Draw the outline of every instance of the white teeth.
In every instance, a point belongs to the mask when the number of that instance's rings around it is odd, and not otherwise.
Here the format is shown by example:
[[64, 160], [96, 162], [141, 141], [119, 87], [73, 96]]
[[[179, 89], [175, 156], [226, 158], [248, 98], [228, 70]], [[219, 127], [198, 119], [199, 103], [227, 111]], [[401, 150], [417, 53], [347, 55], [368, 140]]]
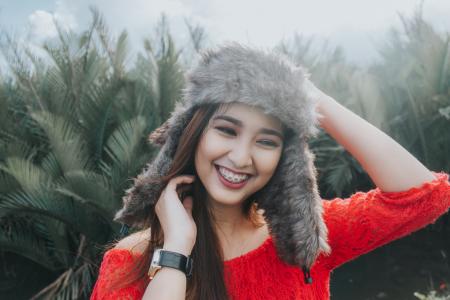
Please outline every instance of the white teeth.
[[219, 167], [219, 171], [226, 179], [235, 183], [237, 183], [241, 182], [245, 180], [250, 176], [246, 175], [239, 175], [232, 172], [222, 167]]

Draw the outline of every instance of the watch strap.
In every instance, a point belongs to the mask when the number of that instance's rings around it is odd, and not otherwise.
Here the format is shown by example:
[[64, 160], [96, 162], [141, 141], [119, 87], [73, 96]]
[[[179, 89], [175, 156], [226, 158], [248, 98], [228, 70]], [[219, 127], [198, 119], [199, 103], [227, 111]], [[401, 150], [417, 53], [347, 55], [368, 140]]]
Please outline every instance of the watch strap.
[[167, 250], [162, 249], [160, 255], [159, 265], [174, 268], [183, 271], [186, 275], [188, 277], [192, 276], [193, 263], [193, 259], [189, 256], [186, 256], [182, 254]]

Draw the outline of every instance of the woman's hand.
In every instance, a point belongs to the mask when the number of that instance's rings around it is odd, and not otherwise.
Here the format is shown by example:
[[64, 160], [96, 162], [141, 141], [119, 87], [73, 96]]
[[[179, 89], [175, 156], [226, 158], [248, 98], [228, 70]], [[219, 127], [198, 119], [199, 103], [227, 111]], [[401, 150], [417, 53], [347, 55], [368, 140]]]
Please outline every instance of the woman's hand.
[[307, 78], [304, 78], [304, 81], [302, 87], [306, 94], [306, 97], [313, 100], [313, 101], [316, 105], [315, 108], [317, 113], [317, 117], [319, 120], [319, 122], [322, 122], [325, 116], [324, 117], [323, 111], [324, 113], [323, 106], [326, 105], [326, 102], [335, 101], [334, 99], [315, 86], [314, 83]]
[[316, 110], [320, 125], [325, 131], [349, 152], [360, 164], [369, 175], [371, 179], [379, 189], [385, 192], [393, 192], [404, 191], [412, 187], [416, 187], [427, 181], [431, 181], [436, 177], [418, 160], [392, 138], [382, 131], [339, 103], [316, 87], [311, 81], [305, 78], [303, 87], [307, 95], [317, 102]]
[[161, 224], [164, 234], [164, 249], [174, 251], [189, 256], [196, 241], [197, 228], [192, 216], [193, 199], [192, 196], [185, 197], [183, 203], [180, 199], [178, 193], [183, 192], [192, 187], [190, 184], [195, 180], [195, 177], [191, 175], [182, 175], [171, 179], [162, 193], [155, 206], [155, 212]]

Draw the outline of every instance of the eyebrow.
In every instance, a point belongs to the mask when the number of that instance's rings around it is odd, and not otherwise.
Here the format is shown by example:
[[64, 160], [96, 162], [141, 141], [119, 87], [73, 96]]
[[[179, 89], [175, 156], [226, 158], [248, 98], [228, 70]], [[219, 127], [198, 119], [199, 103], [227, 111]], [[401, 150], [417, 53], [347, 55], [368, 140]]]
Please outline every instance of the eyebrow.
[[[232, 123], [236, 125], [236, 126], [243, 127], [243, 125], [242, 121], [239, 120], [230, 116], [224, 115], [219, 115], [215, 117], [214, 116], [213, 120], [217, 120], [220, 119], [231, 122]], [[261, 128], [259, 132], [266, 134], [278, 136], [280, 139], [284, 139], [284, 136], [280, 131], [272, 129], [266, 128]]]

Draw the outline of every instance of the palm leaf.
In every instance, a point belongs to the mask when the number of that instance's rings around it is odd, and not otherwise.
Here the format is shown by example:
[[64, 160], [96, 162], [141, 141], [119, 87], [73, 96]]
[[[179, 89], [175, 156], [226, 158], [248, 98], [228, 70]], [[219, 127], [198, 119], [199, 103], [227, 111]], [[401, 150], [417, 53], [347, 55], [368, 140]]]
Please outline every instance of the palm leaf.
[[37, 230], [39, 222], [38, 220], [34, 223], [24, 221], [16, 216], [13, 221], [7, 222], [5, 217], [0, 224], [2, 230], [0, 230], [0, 246], [3, 251], [10, 251], [21, 255], [43, 266], [44, 268], [55, 271], [60, 268], [59, 262], [55, 262], [54, 258], [50, 256], [45, 238], [46, 237], [42, 235], [43, 229]]
[[103, 241], [105, 236], [109, 234], [109, 230], [104, 229], [109, 228], [102, 219], [97, 218], [99, 215], [93, 211], [93, 205], [88, 202], [81, 202], [85, 199], [79, 199], [75, 197], [62, 197], [55, 193], [49, 193], [44, 196], [39, 196], [21, 191], [0, 195], [0, 217], [9, 216], [13, 214], [21, 214], [26, 213], [47, 216], [63, 222], [68, 226], [84, 234], [94, 241]]
[[89, 154], [86, 148], [84, 140], [75, 126], [62, 118], [47, 112], [33, 112], [31, 115], [45, 131], [49, 142], [60, 166], [63, 171], [67, 172], [75, 170], [81, 170], [90, 168]]
[[44, 196], [51, 187], [51, 179], [46, 172], [39, 167], [35, 165], [29, 160], [16, 157], [8, 157], [3, 165], [0, 165], [0, 169], [8, 174], [14, 178], [19, 184], [21, 188], [27, 193], [34, 194], [38, 197]]

